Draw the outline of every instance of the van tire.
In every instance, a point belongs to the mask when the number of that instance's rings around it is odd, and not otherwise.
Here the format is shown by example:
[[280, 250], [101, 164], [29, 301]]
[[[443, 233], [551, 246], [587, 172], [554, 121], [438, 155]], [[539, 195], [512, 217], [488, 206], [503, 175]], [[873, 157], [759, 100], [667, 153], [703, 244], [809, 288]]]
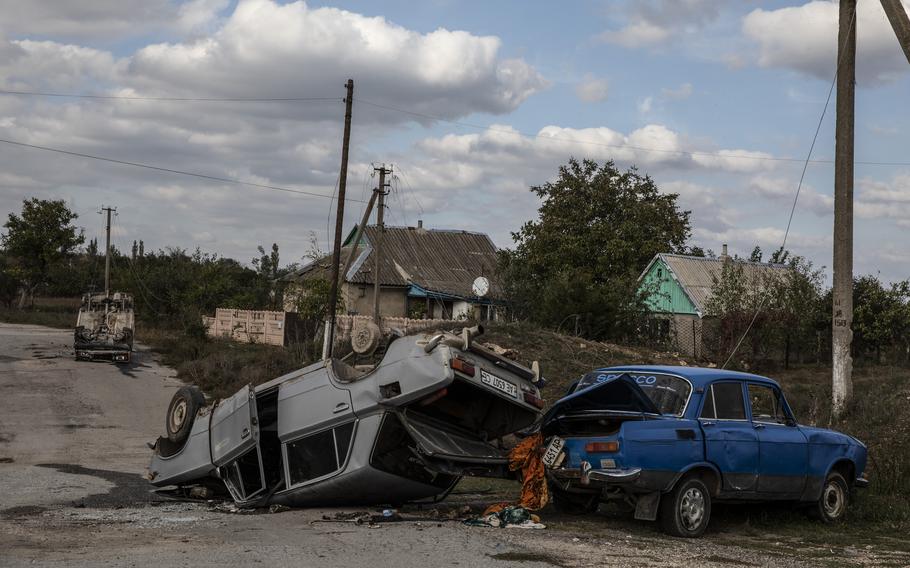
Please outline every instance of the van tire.
[[673, 536], [689, 538], [699, 537], [704, 533], [710, 520], [711, 508], [711, 494], [706, 484], [699, 477], [687, 477], [678, 482], [671, 492], [660, 499], [659, 517], [662, 529], [668, 534]]
[[183, 444], [188, 437], [197, 413], [205, 404], [205, 397], [197, 387], [185, 386], [179, 389], [172, 399], [167, 410], [166, 423], [166, 429], [169, 440], [177, 444]]

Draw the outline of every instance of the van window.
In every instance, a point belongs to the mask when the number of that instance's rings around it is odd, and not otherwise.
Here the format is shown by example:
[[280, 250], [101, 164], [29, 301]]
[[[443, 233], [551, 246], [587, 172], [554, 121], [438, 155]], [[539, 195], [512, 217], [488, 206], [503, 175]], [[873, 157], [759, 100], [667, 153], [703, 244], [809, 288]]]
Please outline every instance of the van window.
[[339, 470], [345, 463], [353, 432], [354, 423], [350, 422], [340, 426], [304, 437], [286, 444], [286, 451], [289, 481], [289, 487], [328, 475]]

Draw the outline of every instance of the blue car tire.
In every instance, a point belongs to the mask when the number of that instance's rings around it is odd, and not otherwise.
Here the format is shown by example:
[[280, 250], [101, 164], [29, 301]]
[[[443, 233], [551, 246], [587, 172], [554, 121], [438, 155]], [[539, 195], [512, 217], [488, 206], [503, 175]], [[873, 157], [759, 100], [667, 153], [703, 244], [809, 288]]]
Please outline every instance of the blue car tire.
[[834, 523], [843, 519], [849, 502], [849, 488], [843, 476], [837, 472], [831, 472], [827, 477], [820, 497], [816, 504], [814, 514], [825, 523]]
[[673, 536], [691, 538], [698, 537], [704, 533], [709, 523], [711, 511], [711, 497], [709, 489], [699, 477], [689, 477], [678, 482], [671, 492], [661, 497], [659, 515], [662, 529], [667, 533]]

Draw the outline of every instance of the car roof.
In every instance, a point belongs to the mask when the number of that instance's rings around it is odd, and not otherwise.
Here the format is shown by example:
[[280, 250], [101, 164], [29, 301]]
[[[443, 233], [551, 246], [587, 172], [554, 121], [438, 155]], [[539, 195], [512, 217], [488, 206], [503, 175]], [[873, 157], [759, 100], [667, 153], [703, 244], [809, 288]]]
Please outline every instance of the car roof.
[[686, 366], [636, 365], [629, 365], [627, 366], [617, 366], [598, 369], [598, 371], [622, 371], [663, 373], [680, 376], [687, 379], [696, 387], [702, 387], [713, 381], [721, 379], [736, 379], [767, 383], [772, 385], [779, 386], [777, 382], [769, 378], [754, 374], [715, 368], [710, 368]]

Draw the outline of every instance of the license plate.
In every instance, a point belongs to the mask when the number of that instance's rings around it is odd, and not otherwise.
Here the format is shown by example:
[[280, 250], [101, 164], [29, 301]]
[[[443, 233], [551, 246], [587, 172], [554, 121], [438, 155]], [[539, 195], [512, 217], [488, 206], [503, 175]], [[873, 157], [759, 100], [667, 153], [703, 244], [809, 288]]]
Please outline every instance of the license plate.
[[565, 444], [564, 440], [558, 437], [554, 437], [549, 444], [542, 458], [544, 465], [548, 467], [553, 467], [562, 452]]
[[518, 396], [518, 388], [512, 383], [498, 377], [482, 369], [481, 369], [480, 374], [481, 382], [509, 395], [515, 398]]

